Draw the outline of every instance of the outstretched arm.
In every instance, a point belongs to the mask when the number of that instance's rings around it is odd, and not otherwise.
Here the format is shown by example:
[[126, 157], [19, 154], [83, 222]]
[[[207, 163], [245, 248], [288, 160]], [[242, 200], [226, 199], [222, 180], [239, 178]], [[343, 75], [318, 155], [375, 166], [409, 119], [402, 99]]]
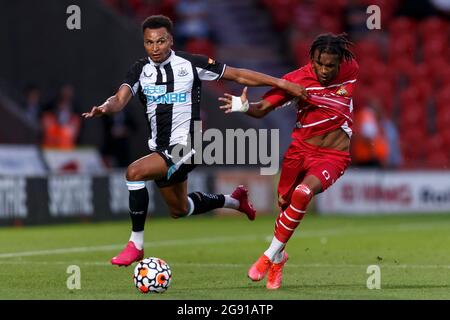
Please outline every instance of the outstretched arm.
[[132, 95], [130, 88], [126, 85], [122, 85], [114, 96], [109, 97], [101, 106], [94, 106], [90, 112], [83, 113], [82, 116], [86, 118], [98, 117], [106, 114], [115, 113], [121, 111], [129, 101], [131, 99]]
[[275, 87], [281, 89], [285, 91], [289, 94], [295, 97], [299, 97], [305, 100], [307, 99], [307, 93], [304, 87], [294, 83], [286, 80], [273, 77], [265, 74], [250, 70], [246, 69], [235, 68], [227, 66], [223, 75], [222, 78], [227, 80], [231, 80], [246, 86], [270, 86]]
[[245, 112], [249, 116], [256, 118], [262, 118], [270, 112], [276, 108], [269, 102], [265, 100], [253, 103], [249, 103], [247, 97], [247, 87], [245, 87], [240, 97], [236, 97], [226, 93], [223, 95], [225, 96], [218, 99], [226, 104], [220, 106], [220, 109], [224, 110], [225, 113], [230, 113], [236, 111]]

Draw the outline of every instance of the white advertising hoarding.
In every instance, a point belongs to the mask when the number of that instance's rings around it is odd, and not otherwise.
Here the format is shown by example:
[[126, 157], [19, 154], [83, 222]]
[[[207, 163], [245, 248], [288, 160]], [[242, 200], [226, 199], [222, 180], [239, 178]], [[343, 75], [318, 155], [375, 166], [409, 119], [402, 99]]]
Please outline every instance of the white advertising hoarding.
[[450, 171], [416, 171], [412, 172], [370, 171], [354, 169], [346, 172], [338, 181], [322, 194], [318, 195], [317, 200], [318, 211], [322, 214], [344, 214], [409, 213], [429, 213], [450, 212]]
[[0, 145], [0, 175], [18, 175], [22, 176], [27, 175], [27, 176], [42, 175], [46, 173], [46, 169], [38, 148], [33, 145]]
[[49, 168], [52, 173], [80, 173], [97, 174], [106, 172], [103, 164], [101, 156], [97, 150], [93, 148], [80, 148], [73, 150], [67, 150], [43, 149], [44, 158]]

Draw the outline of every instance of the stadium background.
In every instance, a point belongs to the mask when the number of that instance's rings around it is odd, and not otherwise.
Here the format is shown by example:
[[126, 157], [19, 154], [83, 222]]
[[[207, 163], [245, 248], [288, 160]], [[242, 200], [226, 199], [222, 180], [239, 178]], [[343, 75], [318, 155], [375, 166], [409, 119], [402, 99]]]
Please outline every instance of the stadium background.
[[[369, 212], [389, 211], [392, 206], [399, 207], [393, 211], [450, 211], [450, 186], [445, 181], [449, 164], [450, 130], [449, 94], [450, 84], [448, 3], [444, 1], [359, 1], [342, 0], [334, 2], [281, 0], [211, 1], [180, 0], [156, 1], [133, 0], [81, 1], [75, 3], [81, 8], [81, 30], [69, 30], [65, 23], [71, 14], [65, 12], [71, 1], [35, 1], [1, 2], [0, 36], [5, 44], [0, 52], [0, 107], [2, 111], [0, 122], [0, 224], [46, 223], [53, 221], [127, 218], [127, 192], [122, 179], [125, 166], [147, 152], [147, 129], [143, 109], [135, 98], [122, 115], [114, 118], [80, 121], [77, 116], [114, 93], [132, 62], [143, 55], [140, 23], [147, 15], [164, 13], [175, 21], [175, 48], [208, 55], [232, 66], [248, 68], [278, 76], [307, 63], [309, 46], [315, 36], [324, 32], [347, 32], [355, 45], [354, 50], [361, 68], [359, 83], [354, 100], [356, 124], [352, 146], [353, 170], [346, 176], [369, 182], [359, 188], [350, 183], [335, 188], [332, 199], [325, 199], [318, 209], [324, 213], [344, 211], [346, 206]], [[280, 158], [288, 145], [294, 120], [292, 108], [286, 108], [260, 120], [233, 114], [226, 117], [219, 111], [217, 97], [224, 92], [239, 94], [241, 87], [227, 82], [204, 83], [202, 107], [203, 127], [224, 130], [228, 128], [280, 129]], [[248, 184], [260, 212], [274, 211], [274, 186], [278, 176], [259, 176], [258, 165], [247, 164], [239, 166], [217, 165], [197, 169], [192, 176], [190, 188], [226, 192], [237, 183]], [[52, 116], [61, 117], [56, 111], [58, 104], [67, 106], [68, 129], [52, 129], [47, 123]], [[381, 30], [367, 28], [367, 6], [375, 3], [381, 10]], [[154, 190], [150, 212], [165, 215], [165, 207]], [[257, 100], [268, 88], [250, 88], [250, 100]], [[416, 194], [412, 186], [434, 178], [434, 187], [420, 185]], [[360, 201], [361, 206], [353, 206], [345, 201]]]
[[[147, 299], [135, 291], [130, 281], [130, 270], [110, 268], [108, 260], [120, 249], [129, 233], [128, 194], [124, 181], [126, 164], [147, 153], [147, 128], [142, 107], [135, 98], [119, 117], [82, 121], [79, 115], [113, 94], [131, 64], [143, 54], [140, 23], [147, 15], [164, 13], [175, 21], [175, 48], [206, 54], [232, 66], [248, 68], [278, 76], [307, 63], [309, 45], [314, 37], [323, 32], [347, 32], [356, 45], [354, 51], [360, 65], [360, 81], [354, 100], [356, 124], [352, 146], [353, 162], [351, 169], [310, 207], [310, 214], [289, 243], [290, 258], [283, 290], [268, 295], [263, 284], [245, 283], [245, 271], [270, 240], [275, 214], [277, 176], [260, 176], [258, 164], [200, 166], [189, 177], [189, 189], [229, 193], [237, 183], [246, 183], [260, 215], [251, 225], [240, 216], [219, 215], [174, 221], [167, 219], [166, 209], [152, 183], [148, 184], [151, 198], [146, 236], [146, 253], [166, 259], [173, 269], [175, 277], [172, 289], [159, 299], [410, 299], [449, 298], [450, 177], [449, 165], [450, 121], [449, 2], [444, 0], [415, 1], [317, 0], [174, 0], [34, 1], [0, 1], [0, 159], [0, 290], [1, 299]], [[292, 108], [285, 108], [259, 121], [235, 113], [226, 117], [219, 111], [217, 98], [225, 92], [239, 94], [241, 87], [227, 82], [204, 83], [202, 107], [204, 126], [223, 131], [230, 128], [280, 129], [280, 159], [289, 142], [295, 114]], [[371, 264], [380, 265], [383, 271], [382, 289], [377, 293], [366, 289], [366, 267]], [[66, 289], [66, 267], [73, 264], [82, 266], [82, 289], [79, 293]], [[367, 6], [377, 4], [381, 10], [381, 30], [368, 30]], [[81, 30], [69, 30], [65, 24], [72, 13], [65, 12], [72, 3], [81, 8]], [[258, 99], [268, 88], [250, 88], [250, 100]], [[52, 127], [58, 117], [65, 117], [68, 127]], [[33, 280], [23, 286], [23, 279], [30, 274], [33, 265]], [[66, 112], [54, 113], [59, 107]]]

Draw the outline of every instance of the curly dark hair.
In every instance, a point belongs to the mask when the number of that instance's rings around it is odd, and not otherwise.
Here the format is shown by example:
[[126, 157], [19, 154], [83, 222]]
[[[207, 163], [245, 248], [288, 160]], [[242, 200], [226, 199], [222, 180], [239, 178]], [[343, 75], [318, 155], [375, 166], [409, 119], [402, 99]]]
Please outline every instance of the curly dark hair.
[[330, 33], [325, 33], [327, 34], [322, 34], [316, 37], [311, 46], [309, 54], [312, 60], [316, 49], [319, 50], [319, 58], [322, 53], [336, 54], [342, 62], [344, 58], [347, 62], [354, 58], [354, 54], [349, 49], [353, 44], [347, 37], [347, 33], [342, 33], [337, 35]]

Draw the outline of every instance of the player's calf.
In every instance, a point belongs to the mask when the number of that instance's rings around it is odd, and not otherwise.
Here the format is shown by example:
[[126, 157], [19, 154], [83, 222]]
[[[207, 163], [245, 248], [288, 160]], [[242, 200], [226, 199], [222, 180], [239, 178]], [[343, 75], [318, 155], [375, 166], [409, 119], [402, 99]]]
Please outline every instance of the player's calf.
[[281, 211], [276, 221], [275, 230], [275, 237], [281, 242], [285, 244], [289, 239], [292, 235], [297, 227], [300, 223], [306, 213], [306, 209], [309, 203], [313, 196], [313, 193], [308, 186], [301, 184], [297, 186], [292, 195], [290, 205], [283, 211]]

